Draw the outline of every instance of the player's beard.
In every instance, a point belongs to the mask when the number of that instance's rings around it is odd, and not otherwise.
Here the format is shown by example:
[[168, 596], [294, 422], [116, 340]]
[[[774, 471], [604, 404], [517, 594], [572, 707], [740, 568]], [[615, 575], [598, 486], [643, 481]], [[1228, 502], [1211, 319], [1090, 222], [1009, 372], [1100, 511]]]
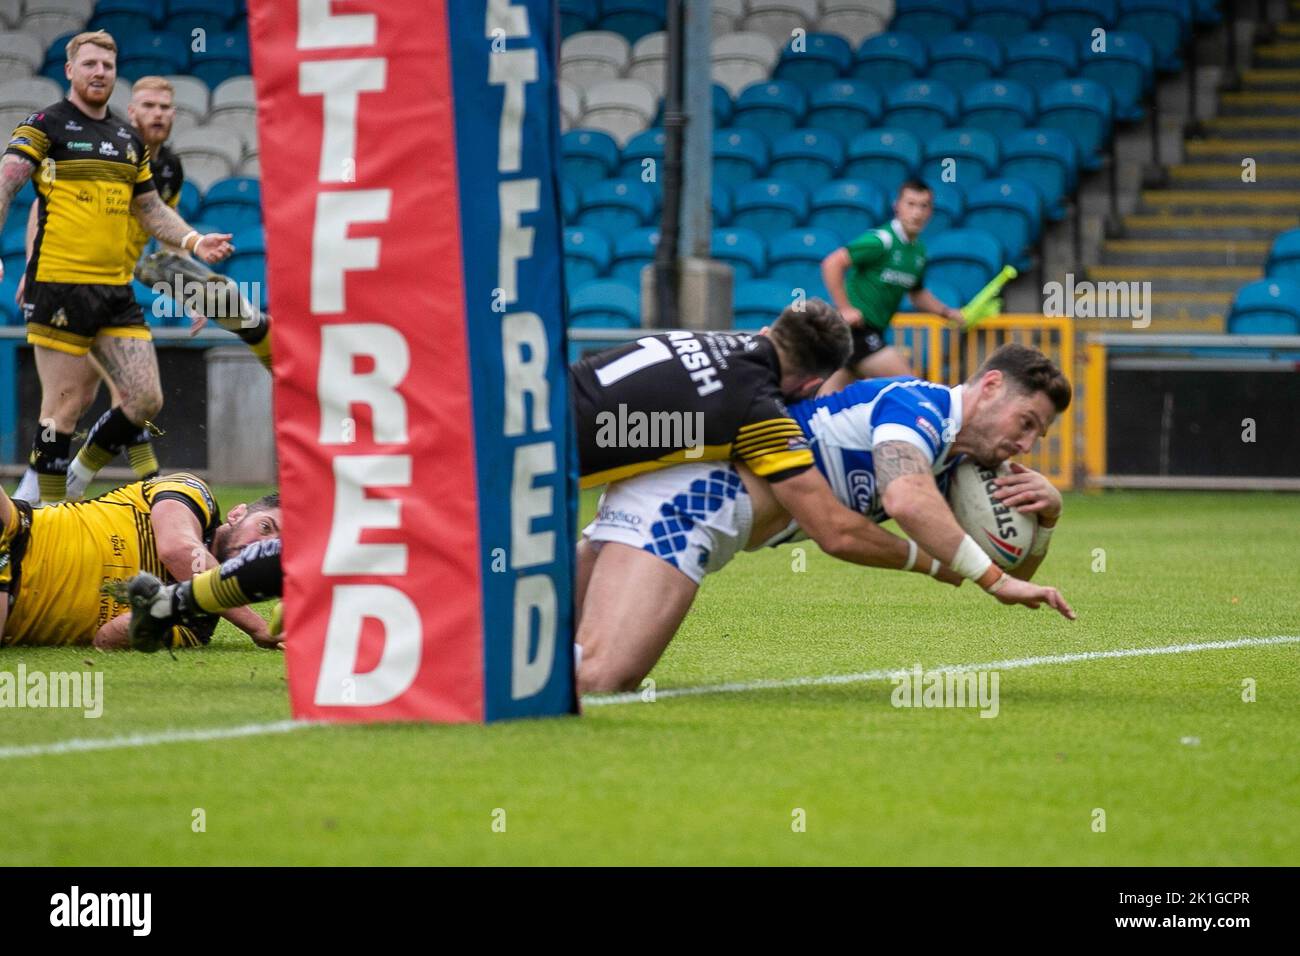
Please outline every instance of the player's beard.
[[224, 563], [235, 555], [239, 550], [230, 543], [234, 528], [227, 524], [223, 524], [214, 532], [213, 539], [212, 552], [219, 563]]
[[88, 104], [96, 107], [105, 105], [109, 102], [113, 89], [113, 82], [108, 82], [100, 89], [94, 89], [88, 81], [84, 86], [77, 88], [76, 92], [81, 99]]

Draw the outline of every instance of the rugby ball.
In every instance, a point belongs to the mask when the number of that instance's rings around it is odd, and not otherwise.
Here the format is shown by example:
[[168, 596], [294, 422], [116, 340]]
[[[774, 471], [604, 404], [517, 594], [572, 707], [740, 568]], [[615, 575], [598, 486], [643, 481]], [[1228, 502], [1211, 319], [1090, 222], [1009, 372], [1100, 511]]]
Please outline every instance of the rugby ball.
[[1028, 555], [1037, 526], [1037, 517], [1032, 514], [1024, 514], [997, 501], [992, 494], [998, 489], [993, 480], [1000, 476], [1011, 473], [1010, 463], [1004, 463], [996, 470], [983, 467], [968, 459], [956, 466], [951, 478], [948, 493], [948, 502], [958, 522], [998, 566], [1008, 570], [1019, 566]]

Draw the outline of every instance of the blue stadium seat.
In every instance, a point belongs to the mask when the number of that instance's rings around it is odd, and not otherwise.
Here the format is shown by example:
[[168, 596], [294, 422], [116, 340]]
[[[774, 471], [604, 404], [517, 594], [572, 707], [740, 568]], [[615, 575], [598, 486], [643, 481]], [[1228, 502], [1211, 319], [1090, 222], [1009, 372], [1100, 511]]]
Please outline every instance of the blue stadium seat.
[[893, 129], [871, 129], [853, 138], [849, 143], [843, 175], [845, 178], [866, 180], [878, 186], [891, 201], [904, 181], [918, 174], [922, 160], [921, 146], [916, 137], [905, 130]]
[[598, 279], [581, 285], [570, 293], [568, 304], [568, 325], [572, 327], [603, 328], [635, 328], [641, 325], [639, 288], [622, 281], [610, 279]]
[[1111, 91], [1115, 105], [1115, 119], [1129, 123], [1142, 119], [1145, 114], [1142, 102], [1154, 83], [1154, 55], [1150, 45], [1141, 34], [1121, 31], [1110, 31], [1106, 37], [1106, 48], [1104, 52], [1094, 52], [1092, 43], [1082, 44], [1082, 61], [1079, 71], [1080, 76], [1100, 83]]
[[[153, 0], [100, 0], [96, 3], [88, 29], [105, 30], [117, 38], [150, 31], [154, 28], [155, 16]], [[64, 51], [59, 50], [60, 57], [65, 57]]]
[[774, 72], [774, 78], [795, 83], [808, 90], [838, 78], [847, 72], [853, 61], [853, 51], [848, 41], [839, 35], [822, 33], [806, 33], [787, 42]]
[[1267, 278], [1250, 283], [1239, 290], [1227, 319], [1227, 333], [1232, 334], [1255, 334], [1288, 335], [1300, 334], [1300, 283], [1284, 278]]
[[712, 149], [714, 182], [730, 186], [762, 177], [768, 165], [768, 150], [765, 138], [755, 130], [739, 128], [714, 131]]
[[981, 81], [988, 79], [1000, 72], [1003, 60], [1001, 47], [994, 37], [984, 33], [966, 33], [948, 34], [931, 38], [929, 45], [929, 61], [928, 78], [946, 83], [959, 90]]
[[[155, 292], [153, 288], [137, 280], [131, 282], [132, 292], [136, 302], [141, 308], [147, 325], [154, 327], [188, 324], [188, 319], [182, 315], [169, 317], [164, 315], [160, 316], [154, 309], [154, 301], [164, 297], [162, 293]], [[169, 297], [166, 305], [167, 309], [176, 309]]]
[[577, 222], [582, 225], [594, 226], [605, 231], [607, 235], [616, 236], [649, 223], [657, 209], [657, 194], [646, 184], [638, 180], [620, 179], [611, 179], [591, 184], [581, 191], [581, 202]]
[[24, 222], [32, 204], [36, 202], [37, 196], [34, 185], [30, 177], [15, 195], [11, 203], [10, 212], [7, 222], [13, 221], [16, 215], [21, 214]]
[[1033, 124], [1036, 116], [1035, 98], [1032, 89], [1016, 81], [997, 79], [976, 84], [963, 92], [961, 125], [984, 129], [1001, 136]]
[[[1001, 159], [997, 138], [985, 129], [960, 127], [939, 132], [925, 141], [925, 159], [922, 169], [922, 178], [929, 184], [936, 182], [956, 182], [967, 188], [974, 183], [987, 178], [997, 171]], [[944, 173], [950, 167], [953, 178], [945, 179]], [[945, 160], [953, 160], [953, 164], [945, 164]]]
[[1265, 269], [1265, 275], [1270, 278], [1282, 278], [1300, 281], [1300, 229], [1292, 229], [1280, 233], [1272, 243]]
[[786, 179], [811, 190], [831, 180], [844, 163], [844, 144], [836, 133], [826, 130], [804, 128], [778, 137], [772, 145], [767, 175], [771, 179]]
[[171, 33], [146, 33], [126, 36], [118, 40], [119, 52], [117, 64], [119, 76], [133, 80], [143, 75], [166, 75], [187, 72], [190, 54], [189, 44], [180, 35]]
[[866, 129], [878, 122], [884, 110], [881, 97], [874, 87], [864, 81], [844, 79], [830, 82], [817, 87], [809, 93], [809, 107], [804, 123], [809, 127], [835, 130], [844, 137], [849, 137]]
[[787, 283], [768, 280], [737, 282], [733, 298], [734, 326], [738, 329], [759, 329], [775, 322], [783, 310], [793, 302], [792, 288]]
[[601, 277], [608, 272], [612, 254], [608, 239], [601, 230], [591, 227], [569, 227], [564, 230], [564, 266], [566, 286], [572, 290], [585, 282]]
[[731, 265], [734, 271], [734, 282], [738, 284], [765, 274], [767, 269], [766, 248], [763, 237], [751, 229], [739, 228], [715, 228], [711, 235], [710, 257]]
[[202, 204], [202, 196], [198, 188], [191, 182], [187, 180], [183, 182], [177, 207], [178, 212], [185, 221], [193, 221], [197, 216]]
[[210, 34], [223, 32], [234, 19], [241, 5], [235, 0], [168, 0], [166, 17], [164, 22], [169, 30], [190, 37], [194, 29], [201, 29]]
[[764, 81], [747, 86], [736, 99], [731, 126], [751, 129], [762, 133], [770, 140], [799, 126], [806, 110], [806, 97], [802, 89], [793, 83], [778, 81]]
[[7, 230], [0, 235], [0, 257], [3, 261], [4, 275], [17, 277], [22, 275], [26, 267], [25, 226], [24, 219], [24, 230], [11, 231]]
[[1223, 21], [1222, 12], [1219, 8], [1219, 0], [1194, 0], [1194, 22], [1198, 25], [1217, 25]]
[[[657, 180], [660, 174], [659, 169], [663, 160], [666, 137], [665, 131], [660, 128], [652, 128], [635, 135], [627, 142], [622, 151], [622, 163], [617, 174], [619, 178], [631, 178], [642, 179], [648, 168], [653, 171], [653, 178]], [[653, 160], [652, 164], [647, 165], [645, 160]]]
[[561, 182], [560, 196], [563, 221], [567, 224], [576, 221], [580, 208], [579, 189], [570, 182], [565, 180]]
[[896, 0], [894, 17], [890, 24], [890, 30], [930, 36], [954, 32], [965, 22], [969, 14], [968, 0]]
[[944, 232], [927, 244], [927, 260], [925, 278], [927, 284], [942, 282], [951, 286], [963, 304], [967, 302], [1000, 271], [1004, 263], [1002, 247], [994, 236], [981, 229], [960, 228]]
[[718, 183], [715, 179], [712, 185], [712, 191], [711, 200], [714, 226], [718, 226], [730, 223], [732, 217], [733, 205], [730, 188], [724, 184]]
[[22, 324], [20, 308], [15, 300], [19, 278], [7, 272], [0, 286], [0, 326], [7, 325], [18, 325]]
[[878, 226], [889, 218], [889, 199], [876, 184], [864, 180], [840, 179], [819, 187], [812, 195], [809, 224], [814, 227], [835, 232], [845, 244], [865, 232]]
[[1005, 259], [1022, 272], [1030, 267], [1029, 250], [1039, 237], [1043, 218], [1042, 200], [1036, 188], [1030, 183], [1020, 179], [1000, 177], [976, 185], [966, 191], [966, 209], [962, 226], [967, 229], [983, 229], [994, 235], [1002, 245]]
[[867, 82], [879, 90], [887, 89], [899, 83], [923, 75], [926, 70], [928, 61], [925, 48], [921, 40], [908, 34], [888, 32], [866, 38], [857, 51], [852, 69], [853, 77]]
[[250, 54], [247, 35], [239, 33], [208, 34], [205, 52], [192, 52], [190, 72], [214, 89], [226, 79], [251, 73]]
[[1135, 32], [1145, 37], [1152, 46], [1157, 69], [1163, 72], [1179, 72], [1183, 67], [1181, 51], [1191, 32], [1187, 0], [1124, 0], [1116, 24], [1118, 30]]
[[[268, 289], [266, 277], [265, 239], [263, 229], [260, 227], [248, 228], [236, 233], [231, 241], [237, 249], [223, 265], [225, 274], [243, 286], [241, 291], [257, 300], [253, 303], [264, 309], [268, 303]], [[251, 286], [255, 283], [259, 285], [260, 296], [252, 296]]]
[[752, 229], [765, 236], [771, 236], [791, 229], [805, 221], [808, 210], [808, 200], [806, 191], [797, 184], [779, 180], [765, 179], [739, 185], [734, 188], [732, 226]]
[[[958, 291], [951, 283], [940, 279], [932, 279], [926, 274], [923, 287], [948, 307], [959, 308], [965, 305], [965, 300], [962, 300]], [[896, 343], [914, 351], [921, 346], [924, 338], [916, 339], [908, 332], [895, 328]], [[918, 311], [911, 301], [910, 295], [904, 295], [900, 303], [899, 312], [914, 313]]]
[[631, 45], [647, 34], [663, 30], [665, 26], [665, 5], [663, 0], [601, 0], [599, 28], [621, 34]]
[[822, 260], [842, 246], [841, 237], [836, 233], [826, 229], [808, 228], [788, 231], [775, 237], [768, 246], [768, 278], [790, 283], [792, 287], [820, 290], [823, 284], [820, 269]]
[[205, 195], [201, 209], [201, 217], [218, 225], [228, 232], [233, 232], [250, 225], [259, 223], [262, 218], [259, 180], [247, 177], [236, 177], [218, 181], [212, 184]]
[[932, 191], [933, 212], [929, 222], [920, 237], [927, 243], [941, 233], [960, 225], [965, 213], [965, 190], [955, 183], [936, 181], [927, 183]]
[[1042, 0], [979, 0], [966, 23], [966, 30], [986, 33], [1004, 40], [1032, 31], [1042, 13]]
[[1078, 66], [1078, 55], [1076, 41], [1068, 35], [1051, 32], [1034, 32], [1015, 37], [1007, 42], [1003, 78], [1014, 80], [1036, 90], [1074, 74]]
[[565, 39], [574, 33], [595, 28], [599, 18], [599, 0], [559, 0], [559, 6], [562, 34]]
[[713, 119], [715, 129], [724, 128], [730, 125], [734, 110], [734, 103], [730, 94], [726, 87], [716, 82], [712, 84], [712, 97]]
[[1065, 199], [1076, 189], [1078, 170], [1077, 149], [1073, 141], [1067, 135], [1056, 129], [1026, 129], [1013, 134], [1003, 141], [1001, 175], [1020, 178], [1032, 183], [1043, 198], [1048, 218], [1059, 222], [1065, 215]]
[[885, 96], [885, 112], [881, 124], [887, 127], [907, 130], [922, 138], [933, 135], [942, 129], [955, 123], [960, 111], [959, 99], [953, 89], [943, 82], [924, 79], [903, 82], [889, 89]]
[[610, 277], [632, 283], [639, 283], [642, 268], [653, 261], [659, 240], [659, 229], [654, 227], [644, 227], [621, 234], [615, 238], [612, 257], [610, 263]]
[[1078, 148], [1082, 167], [1088, 170], [1098, 169], [1101, 165], [1101, 152], [1108, 142], [1111, 132], [1112, 102], [1109, 90], [1094, 81], [1085, 79], [1070, 79], [1051, 85], [1040, 91], [1038, 125], [1042, 127], [1061, 130], [1072, 138]]
[[1099, 28], [1109, 30], [1115, 23], [1118, 6], [1116, 0], [1044, 0], [1044, 11], [1038, 25], [1039, 30], [1059, 32], [1071, 37], [1081, 44], [1091, 40], [1092, 31]]
[[562, 135], [561, 142], [563, 179], [581, 189], [591, 184], [614, 176], [618, 166], [619, 150], [616, 141], [602, 130], [574, 129]]

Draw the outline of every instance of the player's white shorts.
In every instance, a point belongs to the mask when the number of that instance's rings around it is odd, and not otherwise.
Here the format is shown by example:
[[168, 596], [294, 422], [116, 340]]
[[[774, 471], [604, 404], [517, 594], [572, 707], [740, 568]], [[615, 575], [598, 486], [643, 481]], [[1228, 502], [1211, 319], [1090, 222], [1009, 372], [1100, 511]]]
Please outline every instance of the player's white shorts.
[[684, 463], [619, 481], [608, 486], [600, 499], [596, 518], [582, 531], [585, 538], [593, 542], [618, 542], [656, 554], [699, 585], [705, 575], [721, 569], [748, 541], [752, 526], [752, 502], [737, 471], [728, 462]]

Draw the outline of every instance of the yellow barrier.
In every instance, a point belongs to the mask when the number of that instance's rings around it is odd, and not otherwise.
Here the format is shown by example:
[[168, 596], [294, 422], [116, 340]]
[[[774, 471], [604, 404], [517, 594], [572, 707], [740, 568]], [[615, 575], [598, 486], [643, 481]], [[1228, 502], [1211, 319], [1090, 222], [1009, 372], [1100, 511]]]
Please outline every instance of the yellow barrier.
[[[932, 315], [903, 313], [895, 316], [893, 323], [895, 346], [906, 355], [918, 376], [927, 380], [952, 385], [965, 381], [991, 352], [1005, 343], [1013, 342], [1037, 348], [1054, 361], [1069, 378], [1078, 396], [1082, 369], [1076, 358], [1074, 322], [1071, 318], [1023, 314], [1003, 315], [982, 321], [971, 330], [956, 330], [944, 320]], [[1026, 465], [1042, 473], [1059, 488], [1068, 489], [1075, 486], [1075, 450], [1076, 416], [1082, 406], [1076, 401], [1024, 460]], [[1088, 421], [1091, 428], [1100, 427], [1104, 437], [1104, 419], [1098, 427], [1095, 416], [1089, 413]], [[1089, 386], [1087, 406], [1091, 409], [1097, 398]]]

